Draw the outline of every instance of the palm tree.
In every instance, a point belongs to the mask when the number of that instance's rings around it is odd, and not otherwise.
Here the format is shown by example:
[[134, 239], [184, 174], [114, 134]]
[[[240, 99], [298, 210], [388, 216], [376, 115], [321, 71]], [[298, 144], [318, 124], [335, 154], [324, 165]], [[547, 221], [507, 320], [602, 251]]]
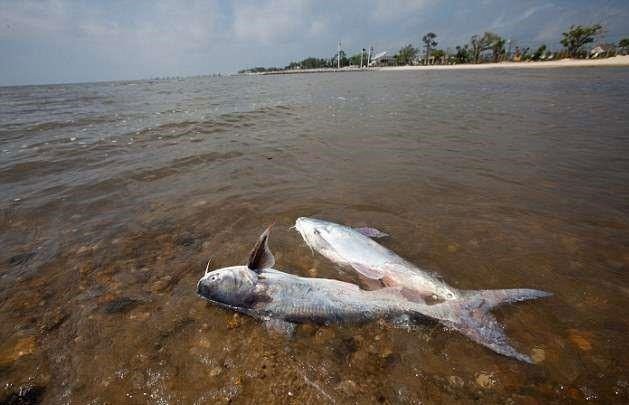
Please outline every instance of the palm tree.
[[435, 40], [437, 36], [434, 32], [430, 32], [428, 33], [422, 37], [422, 41], [423, 41], [426, 47], [426, 60], [427, 62], [430, 58], [431, 50], [432, 49], [437, 46], [438, 43]]
[[395, 58], [398, 65], [407, 65], [412, 63], [416, 56], [419, 51], [411, 45], [413, 44], [408, 44], [400, 49], [400, 51], [396, 54]]
[[480, 56], [483, 49], [484, 48], [482, 40], [478, 35], [473, 35], [470, 40], [470, 45], [471, 59], [473, 63], [478, 64], [480, 60]]
[[626, 53], [629, 49], [629, 38], [624, 38], [620, 40], [618, 45], [621, 49], [623, 53]]
[[486, 32], [481, 40], [484, 46], [484, 50], [486, 49], [492, 51], [492, 57], [494, 63], [498, 62], [500, 58], [505, 52], [504, 46], [506, 42], [506, 40], [497, 34], [490, 32]]
[[571, 26], [569, 31], [562, 33], [563, 37], [560, 43], [566, 47], [568, 52], [571, 57], [577, 57], [583, 46], [594, 41], [594, 38], [603, 31], [603, 27], [599, 23], [591, 26], [580, 26], [582, 25]]

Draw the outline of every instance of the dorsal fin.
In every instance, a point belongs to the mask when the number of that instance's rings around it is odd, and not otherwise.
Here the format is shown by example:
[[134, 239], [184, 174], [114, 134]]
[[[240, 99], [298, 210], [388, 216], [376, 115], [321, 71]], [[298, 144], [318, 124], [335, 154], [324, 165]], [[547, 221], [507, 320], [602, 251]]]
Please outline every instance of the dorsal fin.
[[372, 238], [382, 238], [390, 236], [390, 235], [379, 230], [375, 228], [367, 227], [360, 227], [356, 228], [352, 228], [356, 231], [360, 233], [365, 236]]
[[264, 269], [271, 268], [275, 263], [275, 259], [268, 246], [268, 240], [273, 223], [262, 233], [250, 254], [247, 267], [257, 273], [261, 272]]

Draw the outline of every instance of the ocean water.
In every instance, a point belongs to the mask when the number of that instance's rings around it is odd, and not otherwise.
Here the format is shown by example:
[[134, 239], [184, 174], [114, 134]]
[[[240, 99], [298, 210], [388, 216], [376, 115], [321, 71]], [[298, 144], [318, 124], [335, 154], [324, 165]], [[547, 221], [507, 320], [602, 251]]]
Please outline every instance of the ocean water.
[[[573, 69], [339, 73], [80, 84], [0, 88], [0, 402], [24, 398], [47, 403], [334, 403], [517, 403], [578, 402], [627, 403], [629, 399], [629, 127], [629, 68], [577, 68]], [[357, 282], [354, 276], [312, 253], [290, 227], [298, 216], [312, 216], [356, 226], [374, 226], [392, 235], [381, 243], [424, 269], [438, 273], [453, 287], [467, 289], [534, 287], [554, 293], [552, 298], [502, 307], [494, 311], [515, 347], [536, 359], [532, 366], [496, 354], [437, 324], [415, 324], [400, 328], [382, 321], [353, 326], [302, 325], [292, 339], [270, 333], [257, 321], [207, 304], [194, 293], [208, 258], [213, 257], [216, 266], [243, 264], [260, 231], [275, 220], [271, 243], [278, 269], [296, 274]]]

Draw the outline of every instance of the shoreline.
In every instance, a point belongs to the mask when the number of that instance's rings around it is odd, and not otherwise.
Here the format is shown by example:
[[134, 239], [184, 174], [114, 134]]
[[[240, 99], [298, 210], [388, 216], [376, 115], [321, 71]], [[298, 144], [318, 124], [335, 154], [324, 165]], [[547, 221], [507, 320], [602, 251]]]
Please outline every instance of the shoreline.
[[629, 55], [623, 55], [601, 59], [565, 59], [549, 61], [511, 62], [472, 64], [444, 65], [395, 66], [360, 68], [343, 68], [339, 69], [333, 68], [284, 70], [254, 73], [247, 73], [244, 75], [268, 75], [322, 73], [378, 71], [410, 71], [433, 70], [468, 70], [491, 69], [532, 69], [586, 67], [618, 67], [629, 66]]

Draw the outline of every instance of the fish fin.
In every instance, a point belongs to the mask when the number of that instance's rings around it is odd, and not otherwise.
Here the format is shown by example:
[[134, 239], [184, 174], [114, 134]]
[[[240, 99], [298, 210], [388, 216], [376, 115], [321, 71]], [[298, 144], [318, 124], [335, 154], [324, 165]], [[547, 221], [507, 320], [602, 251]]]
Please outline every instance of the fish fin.
[[367, 227], [359, 227], [357, 228], [352, 228], [356, 231], [360, 233], [365, 236], [372, 238], [381, 238], [390, 236], [389, 234], [382, 232], [379, 230], [375, 228]]
[[502, 304], [518, 302], [551, 296], [554, 294], [543, 291], [532, 289], [500, 289], [496, 290], [474, 290], [460, 291], [461, 295], [467, 300], [481, 303], [488, 306], [488, 308], [492, 308], [498, 305]]
[[363, 264], [355, 262], [351, 262], [350, 265], [353, 268], [359, 273], [365, 277], [370, 279], [379, 280], [384, 276], [384, 272], [378, 269], [366, 266]]
[[290, 337], [293, 335], [297, 324], [279, 319], [269, 319], [263, 322], [265, 326], [269, 331], [277, 333]]
[[496, 319], [489, 311], [497, 305], [545, 297], [553, 295], [543, 291], [528, 289], [510, 289], [506, 290], [495, 290], [463, 291], [461, 299], [446, 302], [440, 305], [454, 306], [454, 315], [447, 320], [441, 320], [444, 325], [461, 333], [476, 342], [492, 350], [497, 353], [529, 363], [533, 363], [531, 357], [518, 351], [510, 345], [502, 327]]
[[400, 292], [403, 297], [407, 300], [413, 302], [420, 303], [424, 303], [429, 305], [433, 305], [437, 303], [443, 302], [443, 300], [440, 300], [438, 296], [431, 294], [424, 293], [414, 289], [405, 287], [401, 287]]
[[383, 288], [382, 280], [380, 279], [376, 279], [376, 280], [366, 277], [361, 274], [358, 274], [359, 282], [360, 285], [362, 289], [373, 291], [374, 290], [378, 290]]
[[275, 259], [268, 246], [268, 241], [271, 229], [273, 225], [272, 224], [262, 233], [251, 252], [248, 261], [247, 267], [257, 273], [260, 273], [262, 270], [273, 267], [275, 263]]

